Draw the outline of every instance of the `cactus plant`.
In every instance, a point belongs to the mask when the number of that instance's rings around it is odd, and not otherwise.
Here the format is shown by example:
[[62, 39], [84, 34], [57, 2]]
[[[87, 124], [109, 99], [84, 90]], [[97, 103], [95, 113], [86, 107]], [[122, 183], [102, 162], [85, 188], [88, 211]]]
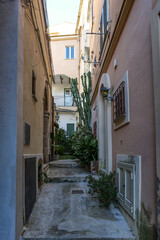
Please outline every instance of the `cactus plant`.
[[73, 97], [73, 99], [77, 107], [78, 112], [83, 124], [88, 128], [86, 129], [91, 129], [90, 125], [91, 121], [91, 100], [90, 96], [92, 92], [92, 85], [91, 74], [89, 71], [86, 75], [85, 72], [81, 77], [82, 84], [83, 88], [83, 92], [80, 94], [78, 87], [78, 81], [76, 77], [76, 79], [72, 79], [71, 86], [71, 90]]

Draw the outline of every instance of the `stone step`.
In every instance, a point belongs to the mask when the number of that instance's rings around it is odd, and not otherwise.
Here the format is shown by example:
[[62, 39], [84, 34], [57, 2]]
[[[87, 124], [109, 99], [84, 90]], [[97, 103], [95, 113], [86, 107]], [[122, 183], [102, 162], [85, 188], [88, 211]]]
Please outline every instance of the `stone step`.
[[69, 182], [67, 183], [82, 182], [86, 182], [86, 176], [82, 177], [72, 177], [74, 176], [66, 177], [49, 177], [48, 175], [49, 182], [52, 183], [65, 183]]
[[49, 165], [50, 168], [56, 168], [54, 167], [59, 168], [76, 168], [80, 167], [80, 164], [74, 160], [58, 160], [56, 161], [50, 162]]
[[59, 238], [55, 237], [51, 237], [47, 238], [49, 237], [43, 238], [35, 238], [31, 237], [31, 238], [29, 238], [23, 237], [19, 239], [22, 240], [136, 240], [136, 239], [135, 237], [131, 238], [112, 238], [108, 237], [104, 238], [87, 238], [81, 237], [79, 238], [75, 237], [77, 238], [72, 238], [58, 237]]

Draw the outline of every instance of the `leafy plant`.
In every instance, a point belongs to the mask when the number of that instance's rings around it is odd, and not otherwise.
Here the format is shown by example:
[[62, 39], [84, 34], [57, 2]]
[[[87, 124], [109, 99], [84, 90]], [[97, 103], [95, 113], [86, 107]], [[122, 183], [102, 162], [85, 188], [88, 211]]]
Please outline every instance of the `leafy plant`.
[[53, 145], [54, 146], [55, 154], [56, 155], [63, 155], [65, 151], [65, 148], [61, 145]]
[[56, 128], [55, 133], [55, 145], [63, 145], [65, 143], [66, 139], [66, 134], [64, 129], [60, 128]]
[[42, 171], [42, 161], [39, 161], [38, 166], [38, 178], [39, 188], [44, 181], [46, 183], [49, 182], [49, 179], [46, 173]]
[[98, 143], [96, 139], [93, 135], [91, 131], [86, 128], [88, 127], [82, 126], [81, 126], [78, 131], [77, 131], [73, 134], [71, 138], [72, 154], [78, 158], [82, 166], [84, 166], [88, 164], [92, 161], [93, 161], [97, 160], [98, 156]]
[[65, 153], [63, 152], [68, 152], [69, 146], [69, 142], [66, 136], [66, 133], [64, 129], [60, 128], [57, 129], [56, 127], [55, 136], [55, 143], [54, 147], [55, 145], [54, 151], [55, 149], [55, 154], [59, 154], [62, 155]]
[[91, 114], [91, 100], [90, 96], [92, 92], [92, 83], [91, 74], [89, 71], [88, 73], [81, 76], [81, 79], [83, 88], [83, 92], [80, 94], [78, 87], [78, 82], [76, 77], [76, 79], [72, 79], [71, 86], [71, 90], [73, 97], [73, 99], [77, 107], [77, 109], [79, 113], [81, 119], [83, 123], [86, 127], [86, 128], [90, 130]]
[[99, 201], [104, 205], [102, 206], [109, 207], [111, 203], [117, 203], [117, 188], [115, 184], [115, 173], [111, 172], [111, 173], [107, 175], [108, 174], [101, 173], [103, 174], [99, 174], [99, 179], [96, 179], [90, 175], [87, 177], [89, 189], [89, 193], [93, 195], [93, 194], [97, 193]]
[[59, 155], [63, 155], [65, 151], [65, 148], [61, 145], [59, 145], [59, 147], [58, 151]]

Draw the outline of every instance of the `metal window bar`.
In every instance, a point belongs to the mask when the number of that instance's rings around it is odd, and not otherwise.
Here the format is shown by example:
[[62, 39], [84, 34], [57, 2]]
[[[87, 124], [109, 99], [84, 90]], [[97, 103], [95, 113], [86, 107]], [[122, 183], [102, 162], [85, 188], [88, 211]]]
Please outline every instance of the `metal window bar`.
[[125, 82], [123, 81], [120, 85], [115, 92], [113, 96], [113, 117], [114, 123], [120, 119], [121, 117], [125, 116], [126, 113], [125, 108]]

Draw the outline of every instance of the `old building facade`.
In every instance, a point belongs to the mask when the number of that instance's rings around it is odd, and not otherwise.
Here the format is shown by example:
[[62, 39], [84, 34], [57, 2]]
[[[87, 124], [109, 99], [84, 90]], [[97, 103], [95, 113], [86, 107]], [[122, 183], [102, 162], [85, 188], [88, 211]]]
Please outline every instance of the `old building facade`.
[[79, 45], [78, 36], [75, 32], [75, 24], [67, 22], [64, 22], [50, 27], [50, 36], [52, 52], [52, 55], [54, 59], [54, 84], [52, 90], [52, 92], [56, 106], [56, 112], [58, 123], [60, 128], [63, 128], [68, 136], [73, 134], [76, 129], [79, 119], [77, 108], [74, 104], [72, 94], [70, 89], [72, 78], [78, 78], [78, 72], [79, 50]]
[[155, 0], [152, 4], [152, 19], [151, 23], [152, 43], [152, 51], [153, 67], [153, 71], [154, 91], [154, 100], [155, 120], [156, 140], [156, 164], [157, 184], [157, 196], [158, 196], [157, 200], [157, 204], [158, 212], [157, 210], [158, 217], [158, 221], [159, 239], [160, 237], [160, 152], [159, 148], [160, 142], [160, 124], [159, 126], [160, 118], [160, 112], [159, 108], [160, 104], [160, 93], [159, 95], [160, 88], [160, 84], [159, 80], [160, 74], [159, 69], [160, 59], [160, 55], [159, 53], [160, 49], [159, 45], [160, 39], [159, 33], [160, 27], [159, 22], [160, 24], [160, 2], [159, 0]]
[[[118, 196], [121, 209], [135, 233], [141, 239], [144, 229], [149, 233], [152, 239], [156, 239], [157, 217], [157, 193], [156, 184], [157, 180], [156, 167], [155, 132], [154, 109], [154, 95], [153, 78], [152, 59], [151, 28], [152, 0], [121, 0], [113, 1], [107, 0], [101, 1], [95, 0], [89, 1], [90, 27], [90, 54], [91, 58], [95, 59], [95, 63], [92, 67], [92, 123], [93, 128], [96, 132], [99, 144], [99, 169], [108, 173], [116, 170], [118, 190]], [[142, 239], [148, 239], [146, 235]]]
[[1, 114], [0, 123], [1, 135], [0, 139], [1, 145], [1, 166], [0, 170], [1, 174], [0, 202], [3, 207], [0, 219], [0, 239], [4, 239], [8, 240], [19, 239], [24, 224], [27, 222], [38, 194], [38, 168], [49, 161], [50, 149], [50, 136], [52, 119], [51, 116], [51, 89], [53, 77], [53, 71], [50, 52], [50, 46], [48, 40], [46, 2], [37, 0], [31, 1], [16, 1], [10, 1], [0, 2], [0, 27], [2, 35], [0, 42], [1, 59], [0, 76], [1, 80], [0, 87], [2, 91], [0, 108]]

